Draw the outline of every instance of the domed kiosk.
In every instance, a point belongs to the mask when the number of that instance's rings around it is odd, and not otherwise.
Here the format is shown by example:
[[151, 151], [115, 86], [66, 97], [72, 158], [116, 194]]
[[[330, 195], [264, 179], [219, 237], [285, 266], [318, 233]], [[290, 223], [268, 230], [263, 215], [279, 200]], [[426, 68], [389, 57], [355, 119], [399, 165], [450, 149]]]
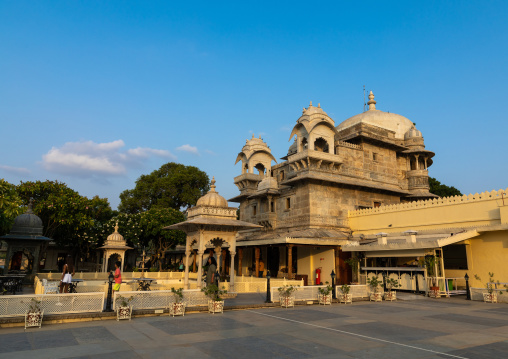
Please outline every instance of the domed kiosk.
[[29, 275], [37, 273], [39, 268], [39, 256], [43, 245], [48, 243], [52, 240], [47, 237], [43, 236], [43, 225], [42, 221], [38, 216], [34, 214], [32, 207], [32, 200], [30, 200], [27, 211], [15, 218], [12, 228], [9, 234], [0, 237], [0, 239], [7, 243], [7, 250], [4, 269], [4, 274], [18, 271]]
[[128, 249], [132, 249], [132, 247], [127, 246], [123, 236], [118, 232], [119, 227], [117, 221], [115, 227], [114, 233], [110, 234], [102, 247], [98, 248], [104, 250], [102, 272], [106, 272], [114, 269], [114, 264], [118, 259], [121, 263], [121, 270], [123, 273], [125, 253]]
[[[236, 236], [239, 230], [263, 228], [262, 226], [237, 220], [237, 208], [228, 206], [226, 199], [219, 195], [216, 189], [214, 177], [211, 182], [211, 188], [209, 192], [198, 200], [196, 206], [188, 208], [188, 220], [163, 228], [181, 230], [186, 233], [185, 267], [184, 288], [189, 290], [189, 274], [190, 256], [193, 250], [197, 250], [198, 257], [197, 263], [202, 264], [204, 255], [207, 248], [213, 248], [217, 256], [218, 268], [219, 273], [224, 272], [224, 268], [220, 260], [222, 251], [222, 247], [228, 247], [231, 257], [230, 280], [230, 290], [234, 291], [235, 274], [234, 267], [236, 251]], [[202, 265], [198, 265], [197, 282], [197, 288], [202, 288]]]

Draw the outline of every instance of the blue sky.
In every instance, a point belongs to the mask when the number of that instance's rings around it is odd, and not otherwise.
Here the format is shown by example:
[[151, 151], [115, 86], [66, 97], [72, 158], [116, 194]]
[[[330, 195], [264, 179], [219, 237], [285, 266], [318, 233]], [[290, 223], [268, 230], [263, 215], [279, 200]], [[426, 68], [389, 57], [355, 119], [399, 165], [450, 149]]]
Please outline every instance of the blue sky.
[[118, 1], [0, 1], [0, 177], [12, 183], [30, 180], [61, 180], [84, 195], [107, 197], [115, 208], [121, 191], [134, 187], [136, 179], [171, 160], [198, 167], [217, 179], [217, 190], [228, 199], [239, 193], [232, 179], [242, 171], [233, 163], [248, 137], [262, 135], [277, 159], [287, 154], [289, 134], [305, 105], [319, 103], [337, 124], [363, 111], [363, 86], [375, 92], [378, 109], [398, 113], [412, 120], [423, 133], [427, 149], [437, 152], [429, 175], [466, 193], [508, 188], [508, 166], [504, 163], [508, 147], [508, 125], [505, 88], [508, 78], [508, 1], [343, 2], [253, 1], [234, 2]]

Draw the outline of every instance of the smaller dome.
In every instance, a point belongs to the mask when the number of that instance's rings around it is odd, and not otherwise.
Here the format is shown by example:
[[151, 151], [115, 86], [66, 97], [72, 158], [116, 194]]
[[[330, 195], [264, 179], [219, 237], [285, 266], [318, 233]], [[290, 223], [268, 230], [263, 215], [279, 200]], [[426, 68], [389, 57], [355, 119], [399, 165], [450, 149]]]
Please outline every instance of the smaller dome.
[[14, 223], [10, 232], [11, 235], [35, 235], [42, 236], [43, 232], [43, 225], [42, 221], [38, 216], [33, 213], [32, 206], [32, 200], [30, 200], [27, 211], [23, 214], [20, 215], [15, 218]]
[[124, 241], [124, 237], [118, 232], [119, 225], [118, 227], [118, 222], [116, 222], [115, 229], [114, 233], [110, 234], [107, 238], [107, 241], [110, 242], [110, 241], [117, 242]]
[[312, 105], [312, 101], [310, 101], [310, 104], [308, 108], [303, 108], [302, 112], [302, 116], [306, 116], [304, 115], [310, 116], [316, 114], [322, 114], [326, 116], [328, 116], [325, 111], [321, 108], [320, 104], [319, 103], [317, 108]]
[[404, 137], [405, 140], [418, 137], [421, 138], [423, 137], [421, 131], [417, 130], [414, 124], [413, 125], [405, 134]]
[[209, 192], [205, 195], [198, 199], [196, 206], [221, 207], [228, 207], [228, 205], [227, 201], [224, 197], [220, 196], [216, 190], [215, 181], [214, 176], [211, 182], [211, 188]]
[[278, 188], [278, 184], [276, 178], [270, 176], [266, 176], [258, 185], [258, 191], [270, 189], [274, 189], [277, 190]]

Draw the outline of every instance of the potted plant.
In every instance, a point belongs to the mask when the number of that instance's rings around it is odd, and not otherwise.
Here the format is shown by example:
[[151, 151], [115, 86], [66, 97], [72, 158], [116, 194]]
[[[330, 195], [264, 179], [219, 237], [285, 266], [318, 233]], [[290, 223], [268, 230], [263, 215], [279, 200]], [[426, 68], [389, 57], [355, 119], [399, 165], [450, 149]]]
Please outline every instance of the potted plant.
[[401, 283], [400, 285], [398, 281], [399, 280], [388, 277], [385, 277], [385, 281], [387, 290], [384, 295], [384, 299], [386, 300], [390, 300], [391, 301], [396, 300], [396, 292], [392, 289], [401, 287]]
[[221, 296], [227, 293], [224, 287], [221, 290], [216, 284], [211, 284], [200, 290], [209, 298], [208, 304], [208, 308], [210, 313], [223, 313], [224, 304], [224, 300]]
[[327, 286], [323, 288], [321, 287], [318, 288], [318, 302], [319, 304], [328, 305], [326, 304], [331, 305], [332, 299], [332, 291], [333, 289], [331, 285], [328, 285], [328, 282], [326, 282]]
[[280, 303], [281, 307], [285, 307], [286, 308], [290, 307], [294, 307], [295, 298], [294, 295], [298, 288], [292, 285], [285, 285], [283, 286], [278, 288]]
[[378, 277], [379, 276], [373, 276], [369, 279], [367, 279], [367, 283], [370, 288], [370, 301], [382, 301], [382, 293], [379, 292], [379, 290], [381, 282]]
[[32, 298], [29, 307], [28, 311], [25, 314], [25, 329], [29, 327], [41, 327], [44, 312], [41, 308], [41, 300], [37, 300], [37, 298]]
[[431, 283], [429, 295], [431, 297], [437, 298], [440, 298], [440, 289], [437, 283], [437, 280], [435, 271], [435, 267], [437, 260], [436, 256], [434, 255], [426, 255], [423, 259], [422, 264], [426, 267], [427, 271], [427, 275], [431, 278], [432, 285]]
[[119, 295], [116, 300], [119, 304], [118, 306], [117, 304], [117, 321], [124, 319], [132, 320], [131, 319], [132, 309], [132, 305], [128, 305], [134, 299], [133, 296], [126, 298], [120, 295]]
[[[494, 273], [489, 272], [489, 280], [486, 284], [487, 293], [483, 293], [484, 302], [497, 303], [497, 294], [494, 287], [496, 285], [500, 285], [500, 282], [494, 280]], [[481, 278], [477, 275], [475, 273], [475, 278], [479, 281], [481, 281]], [[499, 294], [501, 295], [504, 293], [501, 291], [499, 291]], [[506, 284], [504, 288], [508, 288]]]
[[185, 310], [185, 303], [183, 303], [183, 288], [176, 289], [172, 286], [171, 291], [174, 295], [174, 302], [170, 303], [169, 306], [169, 315], [173, 315], [173, 317], [176, 315], [180, 315], [184, 316]]
[[341, 294], [339, 297], [339, 302], [342, 302], [346, 304], [348, 303], [352, 303], [352, 294], [350, 294], [350, 292], [351, 286], [347, 285], [348, 284], [344, 284], [340, 287], [341, 293]]

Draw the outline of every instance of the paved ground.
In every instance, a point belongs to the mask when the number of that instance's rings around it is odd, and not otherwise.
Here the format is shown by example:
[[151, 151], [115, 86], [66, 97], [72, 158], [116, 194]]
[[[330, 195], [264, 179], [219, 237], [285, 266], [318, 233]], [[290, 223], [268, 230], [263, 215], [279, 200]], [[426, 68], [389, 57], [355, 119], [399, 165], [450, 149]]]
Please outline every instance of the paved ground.
[[130, 321], [108, 321], [47, 325], [25, 331], [21, 328], [0, 329], [0, 358], [116, 358], [120, 359], [135, 358], [303, 358], [475, 358], [508, 358], [508, 306], [504, 304], [490, 304], [466, 301], [462, 298], [444, 299], [429, 299], [380, 303], [358, 302], [351, 305], [314, 306], [302, 306], [288, 309], [274, 308], [228, 311], [223, 314], [188, 314], [184, 317], [152, 317], [134, 318]]

